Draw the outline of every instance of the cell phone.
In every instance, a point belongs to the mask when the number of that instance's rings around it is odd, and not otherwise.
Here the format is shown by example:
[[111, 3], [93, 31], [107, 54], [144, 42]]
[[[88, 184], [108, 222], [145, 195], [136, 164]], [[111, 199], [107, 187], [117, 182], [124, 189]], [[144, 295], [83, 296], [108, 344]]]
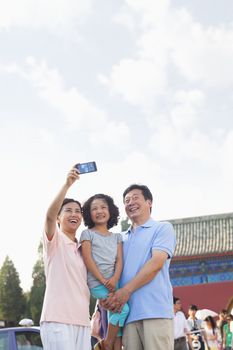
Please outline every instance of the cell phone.
[[75, 166], [77, 169], [79, 173], [80, 174], [84, 174], [97, 171], [97, 169], [96, 162], [94, 161], [91, 162], [81, 163], [76, 164]]

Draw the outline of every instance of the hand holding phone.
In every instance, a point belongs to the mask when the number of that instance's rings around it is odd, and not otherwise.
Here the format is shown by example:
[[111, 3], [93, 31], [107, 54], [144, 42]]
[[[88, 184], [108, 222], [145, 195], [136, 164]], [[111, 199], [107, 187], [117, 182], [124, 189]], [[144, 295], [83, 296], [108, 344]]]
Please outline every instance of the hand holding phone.
[[97, 167], [95, 161], [91, 161], [93, 162], [80, 163], [76, 164], [75, 167], [78, 170], [79, 174], [84, 174], [97, 171]]

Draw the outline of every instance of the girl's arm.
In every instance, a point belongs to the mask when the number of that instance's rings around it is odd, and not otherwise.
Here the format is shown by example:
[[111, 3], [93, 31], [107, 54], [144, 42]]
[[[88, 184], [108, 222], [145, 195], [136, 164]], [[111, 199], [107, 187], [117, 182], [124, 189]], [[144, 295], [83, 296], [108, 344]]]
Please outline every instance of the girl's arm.
[[207, 337], [206, 331], [205, 330], [201, 332], [202, 338], [203, 338], [206, 345], [208, 349], [209, 349]]
[[214, 335], [210, 335], [209, 338], [209, 339], [213, 340], [217, 340], [217, 334], [215, 329], [215, 333], [212, 334]]
[[122, 242], [121, 242], [117, 244], [117, 254], [115, 267], [115, 271], [114, 276], [117, 281], [119, 280], [122, 272], [123, 264], [123, 255]]
[[91, 243], [89, 240], [85, 240], [83, 241], [82, 242], [82, 254], [84, 262], [88, 270], [89, 271], [93, 274], [95, 278], [99, 280], [101, 283], [101, 284], [105, 285], [106, 281], [106, 280], [102, 275], [99, 270], [95, 262], [92, 257], [91, 247]]
[[123, 264], [123, 257], [122, 246], [122, 242], [119, 242], [117, 245], [117, 254], [115, 266], [115, 270], [114, 274], [111, 278], [106, 281], [106, 286], [111, 292], [115, 291], [117, 282], [120, 278], [122, 270]]

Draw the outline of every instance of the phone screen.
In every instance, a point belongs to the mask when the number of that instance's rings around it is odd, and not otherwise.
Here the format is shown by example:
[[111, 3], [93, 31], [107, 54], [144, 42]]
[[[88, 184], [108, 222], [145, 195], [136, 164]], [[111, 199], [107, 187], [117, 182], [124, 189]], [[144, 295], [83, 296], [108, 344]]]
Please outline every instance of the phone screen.
[[97, 171], [97, 167], [95, 162], [93, 160], [92, 162], [80, 163], [76, 164], [75, 166], [78, 170], [79, 174], [83, 174]]

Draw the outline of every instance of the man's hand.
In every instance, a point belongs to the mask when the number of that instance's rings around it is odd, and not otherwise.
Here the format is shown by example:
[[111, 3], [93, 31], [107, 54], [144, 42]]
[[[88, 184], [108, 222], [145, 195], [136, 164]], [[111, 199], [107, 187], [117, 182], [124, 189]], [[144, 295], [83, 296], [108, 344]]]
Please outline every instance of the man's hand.
[[104, 308], [113, 312], [121, 312], [123, 306], [128, 300], [131, 294], [129, 290], [125, 288], [120, 288], [122, 289], [118, 289], [115, 293], [110, 293], [107, 299], [102, 300], [100, 301], [100, 305]]
[[129, 299], [131, 294], [129, 290], [128, 289], [124, 287], [125, 288], [121, 288], [117, 290], [114, 294], [114, 298], [115, 298], [117, 304], [119, 305], [119, 306], [121, 310], [123, 306]]

